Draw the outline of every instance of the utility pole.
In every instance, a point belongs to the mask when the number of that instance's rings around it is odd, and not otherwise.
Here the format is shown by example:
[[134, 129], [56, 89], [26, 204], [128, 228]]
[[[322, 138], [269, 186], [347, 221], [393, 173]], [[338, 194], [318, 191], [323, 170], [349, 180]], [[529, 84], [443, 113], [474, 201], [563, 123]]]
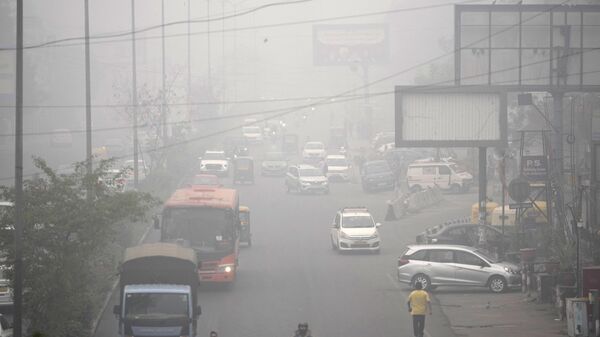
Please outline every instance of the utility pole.
[[15, 250], [14, 273], [14, 292], [13, 296], [14, 306], [14, 318], [13, 316], [14, 337], [22, 337], [22, 309], [23, 277], [22, 244], [24, 199], [23, 196], [23, 4], [24, 0], [17, 0], [16, 37], [16, 59], [15, 116], [15, 222]]
[[131, 27], [132, 65], [132, 94], [133, 116], [133, 157], [134, 163], [133, 167], [134, 173], [134, 186], [137, 190], [139, 181], [138, 145], [138, 112], [137, 89], [137, 71], [136, 48], [135, 25], [135, 0], [131, 0]]
[[166, 111], [166, 96], [165, 89], [166, 91], [165, 83], [166, 79], [165, 58], [165, 13], [164, 0], [161, 0], [161, 33], [162, 55], [162, 87], [161, 110], [162, 132], [163, 141], [166, 145], [167, 133], [167, 127], [166, 120], [167, 122]]
[[188, 107], [188, 113], [191, 117], [190, 111], [191, 111], [191, 97], [191, 21], [191, 0], [188, 0], [187, 17], [187, 74], [187, 81]]
[[[85, 0], [84, 4], [85, 16], [85, 80], [86, 94], [85, 98], [86, 102], [86, 172], [88, 176], [92, 174], [92, 132], [91, 109], [91, 91], [90, 56], [89, 33], [89, 0]], [[91, 201], [93, 188], [90, 184], [87, 191], [87, 199]]]
[[212, 92], [211, 65], [211, 42], [210, 13], [210, 0], [207, 0], [207, 65], [208, 69], [207, 74], [207, 78], [208, 90]]

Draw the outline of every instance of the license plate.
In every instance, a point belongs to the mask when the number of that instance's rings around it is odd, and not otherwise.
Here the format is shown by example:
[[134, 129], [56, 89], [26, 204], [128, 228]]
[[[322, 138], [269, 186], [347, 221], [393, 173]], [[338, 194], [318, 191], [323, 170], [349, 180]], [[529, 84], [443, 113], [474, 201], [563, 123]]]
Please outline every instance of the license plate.
[[368, 243], [365, 241], [355, 241], [354, 244], [359, 245], [364, 245]]

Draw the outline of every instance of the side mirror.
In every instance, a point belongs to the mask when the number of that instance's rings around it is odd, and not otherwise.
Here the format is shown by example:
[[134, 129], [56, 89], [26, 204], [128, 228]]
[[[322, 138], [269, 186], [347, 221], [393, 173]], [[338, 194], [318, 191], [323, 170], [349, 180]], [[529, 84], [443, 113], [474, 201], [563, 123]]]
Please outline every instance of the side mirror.
[[196, 308], [195, 316], [196, 314], [196, 316], [200, 316], [202, 312], [201, 307], [199, 304]]
[[376, 227], [380, 227], [383, 225], [380, 223], [376, 223], [375, 225]]
[[113, 308], [113, 314], [117, 316], [120, 316], [121, 314], [121, 306], [119, 305], [115, 305]]
[[158, 216], [156, 214], [153, 218], [153, 225], [154, 229], [160, 229], [160, 220]]

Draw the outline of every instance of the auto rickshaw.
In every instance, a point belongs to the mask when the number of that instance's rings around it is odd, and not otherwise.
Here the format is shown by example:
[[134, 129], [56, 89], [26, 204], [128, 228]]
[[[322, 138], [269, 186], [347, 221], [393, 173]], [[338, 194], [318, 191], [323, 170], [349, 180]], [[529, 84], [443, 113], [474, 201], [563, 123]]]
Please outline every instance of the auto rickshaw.
[[249, 157], [236, 157], [233, 161], [233, 184], [240, 183], [254, 183], [254, 163], [253, 158]]
[[298, 135], [296, 134], [284, 134], [282, 138], [282, 152], [286, 153], [287, 154], [297, 154], [298, 152]]
[[252, 244], [251, 236], [250, 217], [250, 209], [246, 206], [239, 206], [240, 229], [240, 242], [245, 243], [249, 246], [253, 245]]

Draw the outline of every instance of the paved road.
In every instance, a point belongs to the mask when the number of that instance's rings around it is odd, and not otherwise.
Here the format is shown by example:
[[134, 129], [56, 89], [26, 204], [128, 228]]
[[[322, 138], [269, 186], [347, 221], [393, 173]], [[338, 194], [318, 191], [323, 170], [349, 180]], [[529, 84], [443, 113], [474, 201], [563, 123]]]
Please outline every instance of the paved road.
[[[410, 319], [405, 308], [405, 298], [409, 290], [406, 286], [397, 284], [394, 278], [397, 257], [423, 228], [447, 219], [468, 215], [470, 205], [477, 197], [473, 194], [451, 196], [438, 207], [394, 222], [384, 223], [380, 230], [383, 242], [381, 255], [349, 254], [340, 255], [332, 250], [328, 237], [328, 231], [336, 210], [341, 207], [363, 205], [370, 208], [377, 221], [383, 222], [385, 211], [385, 200], [390, 196], [389, 192], [370, 194], [363, 194], [358, 184], [333, 184], [331, 195], [286, 195], [281, 178], [257, 178], [256, 185], [239, 187], [242, 202], [252, 209], [253, 247], [241, 249], [239, 279], [232, 289], [202, 289], [199, 296], [203, 311], [199, 324], [198, 335], [204, 337], [212, 330], [217, 330], [222, 337], [275, 337], [291, 335], [297, 322], [308, 321], [316, 337], [371, 337], [412, 336]], [[450, 337], [454, 335], [440, 309], [434, 307], [434, 316], [428, 323], [427, 330], [430, 337]], [[110, 304], [99, 326], [97, 337], [115, 336], [116, 326]], [[156, 233], [151, 233], [148, 240], [156, 240]]]

